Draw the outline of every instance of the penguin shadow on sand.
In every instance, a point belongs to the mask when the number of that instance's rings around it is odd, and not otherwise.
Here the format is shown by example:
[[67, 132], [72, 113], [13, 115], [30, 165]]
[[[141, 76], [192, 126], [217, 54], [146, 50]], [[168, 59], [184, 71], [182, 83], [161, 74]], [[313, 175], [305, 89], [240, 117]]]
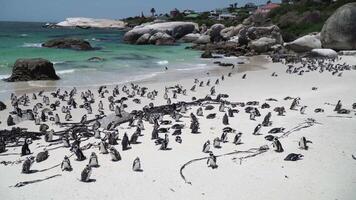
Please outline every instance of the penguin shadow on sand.
[[86, 181], [82, 181], [80, 182], [88, 183], [92, 183], [96, 182], [96, 179], [91, 178]]

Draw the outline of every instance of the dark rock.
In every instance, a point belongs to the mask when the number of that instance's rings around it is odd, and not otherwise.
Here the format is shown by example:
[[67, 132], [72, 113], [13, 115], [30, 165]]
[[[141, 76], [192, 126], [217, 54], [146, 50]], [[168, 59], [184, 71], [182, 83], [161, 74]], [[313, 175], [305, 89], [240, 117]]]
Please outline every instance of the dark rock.
[[348, 3], [337, 9], [334, 13], [325, 23], [322, 29], [321, 34], [321, 40], [323, 48], [328, 48], [336, 50], [349, 50], [356, 49], [356, 8], [356, 3]]
[[5, 110], [6, 109], [6, 105], [2, 102], [0, 100], [0, 111]]
[[88, 59], [88, 61], [93, 62], [100, 62], [106, 60], [104, 58], [98, 57], [92, 57]]
[[93, 50], [93, 48], [90, 44], [90, 43], [82, 39], [74, 38], [60, 38], [58, 39], [54, 39], [47, 41], [41, 45], [44, 47], [53, 48], [73, 49], [74, 50]]
[[5, 81], [12, 82], [20, 81], [41, 80], [56, 80], [60, 79], [56, 74], [55, 70], [52, 63], [47, 60], [40, 58], [35, 58], [33, 59], [18, 59], [14, 64], [11, 77], [7, 79], [5, 79]]
[[211, 52], [209, 51], [205, 51], [201, 56], [201, 58], [213, 58], [213, 56]]

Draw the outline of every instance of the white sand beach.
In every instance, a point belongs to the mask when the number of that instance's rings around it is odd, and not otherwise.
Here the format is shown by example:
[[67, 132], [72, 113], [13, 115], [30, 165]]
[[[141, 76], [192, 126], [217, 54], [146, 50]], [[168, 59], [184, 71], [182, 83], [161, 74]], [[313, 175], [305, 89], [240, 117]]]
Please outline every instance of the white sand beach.
[[[204, 116], [197, 116], [200, 125], [199, 134], [192, 134], [190, 130], [190, 113], [196, 113], [199, 106], [191, 106], [183, 116], [181, 124], [185, 125], [181, 133], [182, 143], [177, 143], [172, 135], [174, 129], [169, 129], [169, 150], [160, 150], [151, 137], [153, 125], [144, 120], [143, 136], [138, 137], [139, 144], [132, 144], [130, 150], [121, 151], [121, 140], [125, 132], [130, 136], [137, 130], [126, 123], [117, 127], [119, 134], [119, 144], [115, 146], [122, 156], [122, 161], [112, 162], [109, 154], [101, 154], [96, 146], [101, 141], [92, 137], [81, 142], [80, 147], [90, 143], [95, 145], [83, 151], [87, 159], [83, 161], [76, 161], [75, 156], [69, 157], [74, 171], [62, 171], [60, 166], [55, 166], [61, 163], [65, 155], [69, 156], [73, 153], [62, 147], [61, 139], [57, 144], [50, 145], [42, 139], [33, 141], [29, 146], [35, 157], [45, 146], [49, 153], [48, 159], [40, 163], [34, 163], [31, 168], [37, 172], [29, 174], [21, 174], [22, 162], [26, 156], [20, 157], [21, 145], [8, 147], [6, 152], [0, 154], [0, 197], [7, 200], [82, 199], [160, 199], [164, 200], [197, 199], [211, 200], [216, 199], [247, 199], [251, 200], [266, 199], [280, 200], [285, 199], [326, 199], [353, 200], [356, 196], [356, 160], [351, 157], [356, 154], [356, 116], [351, 104], [356, 103], [356, 70], [344, 71], [341, 77], [327, 72], [320, 73], [315, 71], [299, 75], [286, 73], [286, 66], [281, 63], [266, 62], [264, 56], [250, 58], [250, 63], [234, 67], [222, 67], [196, 78], [204, 82], [203, 87], [196, 86], [196, 92], [189, 89], [195, 84], [192, 78], [173, 81], [160, 80], [135, 83], [142, 87], [147, 87], [149, 91], [158, 90], [158, 96], [152, 101], [145, 97], [133, 97], [141, 99], [141, 104], [134, 103], [130, 97], [126, 102], [128, 107], [124, 111], [140, 110], [151, 102], [156, 106], [165, 105], [164, 92], [165, 87], [174, 87], [177, 83], [187, 89], [187, 95], [178, 94], [176, 99], [172, 98], [172, 91], [167, 92], [173, 103], [180, 101], [192, 101], [192, 97], [203, 98], [210, 93], [211, 86], [215, 85], [217, 94], [228, 94], [227, 102], [240, 102], [259, 101], [258, 108], [262, 115], [254, 120], [250, 120], [250, 115], [244, 111], [246, 107], [237, 106], [233, 108], [240, 111], [229, 118], [229, 126], [242, 134], [242, 144], [236, 145], [232, 143], [236, 133], [228, 133], [228, 142], [221, 144], [221, 148], [210, 148], [217, 158], [218, 169], [208, 168], [206, 159], [190, 163], [181, 170], [182, 166], [192, 160], [209, 156], [202, 152], [203, 144], [208, 140], [212, 141], [221, 136], [223, 127], [222, 119], [225, 112], [219, 112], [219, 104], [214, 104], [214, 110], [203, 110]], [[97, 153], [100, 167], [93, 168], [91, 177], [96, 182], [84, 183], [79, 180], [92, 152]], [[285, 135], [279, 139], [284, 149], [282, 153], [275, 152], [271, 142], [264, 138], [272, 128], [283, 127]], [[110, 114], [108, 99], [113, 88], [109, 86], [109, 93], [102, 100], [98, 95], [97, 89], [92, 89], [96, 99], [93, 105], [93, 114], [88, 114], [88, 119], [93, 119], [97, 113], [99, 100], [104, 101], [104, 114]], [[8, 109], [0, 112], [0, 129], [11, 129], [6, 123], [9, 113], [13, 110], [9, 100], [5, 100]], [[272, 126], [262, 128], [259, 135], [252, 134], [256, 126], [261, 123], [268, 112], [271, 112]], [[79, 122], [86, 112], [84, 108], [71, 109], [72, 122]], [[28, 120], [15, 124], [30, 131], [39, 131], [39, 126]], [[356, 66], [356, 56], [343, 56], [337, 62]], [[334, 110], [335, 105], [340, 99], [344, 108], [350, 110], [350, 114], [337, 114]], [[295, 162], [283, 160], [289, 153], [303, 154], [304, 158]], [[313, 142], [308, 144], [309, 150], [302, 150], [297, 146], [302, 136]], [[140, 158], [143, 172], [132, 171], [132, 164], [136, 156]], [[288, 97], [301, 99], [297, 110], [289, 110], [293, 99], [284, 100]], [[264, 145], [268, 145], [269, 149], [253, 157], [243, 158], [260, 151], [254, 151]], [[285, 116], [279, 116], [272, 109], [283, 106], [286, 108]], [[19, 106], [23, 109], [32, 109], [36, 103], [43, 101], [38, 95], [38, 100], [31, 100], [29, 107]], [[51, 176], [55, 177], [17, 187], [13, 187], [20, 182], [41, 180]], [[65, 128], [55, 125], [53, 121], [46, 121], [50, 128], [59, 131]], [[60, 111], [65, 102], [62, 102], [54, 113], [59, 113], [62, 123], [65, 115]], [[161, 125], [160, 127], [170, 127], [177, 122], [167, 115], [163, 118], [174, 122], [170, 125]], [[78, 104], [83, 104], [80, 98], [81, 88], [74, 97]], [[50, 98], [51, 104], [56, 100], [47, 90], [44, 94]], [[119, 99], [127, 95], [121, 91], [122, 85], [119, 85], [121, 94], [114, 99]], [[206, 115], [216, 113], [216, 119], [207, 119]], [[307, 106], [304, 114], [299, 113], [300, 106]], [[262, 103], [268, 103], [271, 108], [261, 109]], [[246, 151], [253, 149], [252, 153], [237, 153], [237, 151]], [[317, 108], [324, 109], [324, 112], [314, 113]], [[205, 86], [209, 78], [212, 85]], [[216, 79], [220, 79], [218, 85], [214, 84]], [[270, 97], [278, 101], [267, 101]], [[282, 132], [273, 136], [283, 136]], [[310, 118], [314, 119], [316, 123], [311, 123]], [[5, 165], [4, 161], [14, 162]], [[247, 78], [241, 79], [245, 73]], [[160, 133], [160, 137], [164, 137], [164, 133]], [[227, 75], [232, 71], [232, 77]], [[271, 76], [274, 71], [277, 76]], [[30, 100], [33, 93], [29, 93]]]

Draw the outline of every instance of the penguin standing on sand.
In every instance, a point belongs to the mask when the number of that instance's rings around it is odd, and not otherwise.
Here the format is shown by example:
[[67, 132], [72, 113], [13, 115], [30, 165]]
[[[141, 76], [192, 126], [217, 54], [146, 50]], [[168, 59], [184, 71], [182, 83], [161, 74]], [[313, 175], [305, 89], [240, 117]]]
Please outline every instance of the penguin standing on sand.
[[83, 153], [79, 146], [77, 145], [76, 144], [73, 148], [74, 154], [76, 155], [77, 159], [77, 161], [82, 161], [86, 159], [86, 158]]
[[262, 123], [263, 124], [261, 125], [266, 127], [271, 125], [272, 124], [270, 120], [271, 116], [271, 112], [269, 112], [265, 117]]
[[160, 150], [167, 150], [169, 141], [168, 134], [165, 134], [165, 137], [161, 145]]
[[63, 162], [62, 160], [61, 167], [62, 171], [72, 171], [72, 169], [69, 158], [66, 156], [65, 155]]
[[313, 142], [309, 141], [304, 137], [302, 137], [299, 142], [298, 145], [299, 143], [299, 148], [304, 150], [308, 150], [309, 146], [306, 144], [311, 143]]
[[229, 122], [228, 115], [225, 113], [222, 120], [224, 125], [229, 125]]
[[260, 130], [262, 126], [263, 125], [259, 124], [255, 127], [253, 134], [254, 135], [259, 135], [260, 134]]
[[139, 157], [138, 158], [137, 156], [133, 162], [132, 170], [138, 172], [138, 171], [142, 171], [141, 166], [141, 165]]
[[0, 153], [7, 151], [6, 150], [6, 145], [4, 140], [1, 136], [0, 139]]
[[279, 140], [277, 139], [279, 138], [274, 138], [273, 144], [273, 148], [274, 147], [276, 152], [280, 152], [279, 153], [284, 151], [284, 150]]
[[210, 168], [215, 169], [218, 167], [217, 162], [217, 157], [215, 156], [214, 155], [211, 151], [209, 154], [209, 159], [208, 157], [207, 163], [208, 167], [212, 167]]
[[203, 116], [203, 111], [202, 107], [199, 107], [197, 110], [196, 114], [198, 115], [196, 116]]
[[125, 133], [122, 139], [121, 145], [122, 143], [122, 149], [123, 151], [127, 150], [130, 144], [130, 142], [128, 138], [127, 133]]
[[92, 172], [92, 169], [88, 164], [83, 170], [81, 174], [81, 181], [84, 182], [88, 182], [90, 181], [90, 177]]
[[99, 144], [99, 150], [101, 154], [107, 154], [108, 152], [107, 148], [107, 144], [103, 139]]
[[23, 156], [31, 154], [31, 151], [30, 151], [27, 139], [25, 139], [24, 143], [21, 150], [21, 156]]
[[224, 143], [226, 143], [228, 139], [227, 136], [227, 132], [223, 132], [220, 138], [220, 141]]
[[242, 144], [241, 140], [242, 132], [241, 134], [240, 132], [236, 134], [234, 138], [233, 144], [237, 145]]
[[122, 159], [120, 154], [113, 146], [112, 148], [111, 146], [110, 151], [111, 160], [117, 162], [115, 161], [120, 161]]
[[213, 144], [214, 148], [221, 148], [220, 143], [221, 142], [219, 137], [217, 137], [213, 140]]
[[32, 157], [27, 157], [22, 166], [22, 173], [27, 174], [31, 173], [31, 170], [30, 169], [32, 165], [34, 162], [34, 157], [30, 156]]
[[98, 158], [96, 154], [94, 153], [96, 152], [92, 152], [92, 153], [89, 160], [89, 164], [87, 164], [91, 167], [99, 167], [98, 160]]
[[334, 111], [338, 112], [342, 107], [341, 100], [339, 100], [334, 109]]
[[307, 106], [302, 106], [300, 109], [300, 114], [303, 114], [301, 115], [305, 114], [305, 109], [306, 111]]
[[203, 148], [202, 152], [203, 151], [205, 153], [209, 153], [210, 149], [210, 142], [208, 139], [208, 141], [204, 143]]

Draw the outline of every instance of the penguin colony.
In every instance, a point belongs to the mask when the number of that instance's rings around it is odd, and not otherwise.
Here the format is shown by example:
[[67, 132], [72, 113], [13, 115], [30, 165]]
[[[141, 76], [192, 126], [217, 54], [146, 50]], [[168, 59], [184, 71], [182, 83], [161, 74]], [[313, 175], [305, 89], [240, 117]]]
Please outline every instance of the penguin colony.
[[[61, 148], [68, 148], [68, 154], [62, 158], [57, 158], [63, 172], [69, 172], [73, 170], [71, 162], [83, 162], [83, 169], [80, 175], [80, 180], [84, 182], [90, 182], [93, 168], [100, 170], [100, 159], [105, 156], [110, 158], [112, 162], [119, 162], [126, 157], [121, 156], [123, 151], [134, 151], [135, 146], [142, 143], [141, 139], [144, 134], [150, 134], [152, 143], [156, 144], [158, 151], [175, 150], [169, 145], [173, 142], [180, 144], [184, 143], [184, 134], [207, 134], [200, 132], [200, 119], [220, 120], [225, 128], [216, 131], [219, 136], [214, 136], [202, 145], [201, 151], [209, 156], [205, 164], [213, 169], [219, 168], [217, 158], [214, 154], [214, 149], [222, 149], [227, 142], [236, 145], [243, 144], [243, 134], [250, 134], [256, 137], [262, 137], [269, 142], [275, 152], [280, 153], [285, 151], [279, 136], [285, 132], [285, 128], [273, 123], [273, 118], [282, 117], [291, 112], [299, 112], [302, 116], [308, 111], [308, 107], [303, 105], [301, 97], [286, 97], [282, 101], [291, 103], [289, 107], [280, 106], [277, 99], [268, 98], [264, 101], [232, 102], [228, 101], [229, 95], [225, 94], [218, 94], [216, 87], [234, 74], [230, 73], [225, 76], [203, 80], [195, 79], [190, 88], [185, 88], [179, 84], [167, 87], [162, 91], [153, 90], [133, 83], [126, 85], [113, 87], [101, 86], [95, 91], [89, 90], [78, 92], [76, 88], [69, 90], [58, 89], [54, 92], [47, 92], [43, 91], [29, 95], [25, 94], [21, 96], [11, 95], [9, 106], [13, 109], [9, 114], [6, 122], [9, 127], [15, 127], [21, 121], [30, 120], [37, 126], [42, 137], [36, 139], [42, 139], [49, 145], [61, 145]], [[15, 142], [21, 145], [21, 156], [25, 158], [22, 164], [22, 173], [32, 173], [31, 167], [36, 163], [43, 162], [50, 156], [56, 156], [54, 149], [51, 153], [45, 148], [34, 157], [29, 146], [34, 146], [32, 138], [23, 136], [16, 141], [10, 140], [2, 134], [0, 138], [0, 153], [7, 152], [7, 147]], [[342, 76], [342, 72], [349, 71], [355, 68], [346, 64], [334, 64], [335, 60], [313, 59], [304, 59], [296, 63], [302, 63], [302, 67], [295, 67], [292, 63], [288, 63], [286, 73], [300, 75], [310, 72], [329, 72], [333, 75]], [[254, 129], [249, 132], [242, 133], [234, 128], [234, 118], [241, 115], [245, 112], [256, 125]], [[142, 110], [130, 110], [126, 103], [131, 101], [138, 105], [145, 98], [151, 102], [147, 105], [142, 105]], [[335, 114], [349, 114], [351, 109], [343, 106], [341, 99], [335, 106], [334, 110]], [[143, 172], [144, 166], [140, 158], [136, 157], [132, 162], [132, 171], [137, 172]], [[205, 98], [199, 100], [193, 96], [196, 91], [203, 87], [210, 87], [209, 92]], [[309, 150], [310, 141], [303, 135], [298, 142], [299, 149]], [[302, 159], [304, 155], [291, 152], [284, 160], [289, 161], [294, 161]], [[166, 101], [166, 105], [160, 106], [154, 106], [155, 98], [162, 98]], [[123, 132], [118, 128], [126, 123], [134, 132]], [[192, 102], [179, 101], [179, 96], [191, 96]], [[75, 111], [83, 113], [81, 119], [74, 119], [72, 115]], [[182, 123], [182, 118], [190, 118], [190, 124], [188, 125]], [[93, 142], [86, 145], [80, 144], [89, 137]], [[314, 113], [323, 112], [323, 108], [314, 109]], [[114, 116], [114, 120], [107, 122], [107, 116]], [[152, 132], [148, 132], [146, 126], [153, 126]], [[267, 115], [262, 116], [261, 110], [267, 110]], [[247, 74], [243, 74], [241, 79], [248, 79]], [[273, 73], [272, 77], [277, 77], [277, 73]], [[351, 108], [356, 109], [356, 103]], [[104, 105], [108, 105], [107, 109]]]

